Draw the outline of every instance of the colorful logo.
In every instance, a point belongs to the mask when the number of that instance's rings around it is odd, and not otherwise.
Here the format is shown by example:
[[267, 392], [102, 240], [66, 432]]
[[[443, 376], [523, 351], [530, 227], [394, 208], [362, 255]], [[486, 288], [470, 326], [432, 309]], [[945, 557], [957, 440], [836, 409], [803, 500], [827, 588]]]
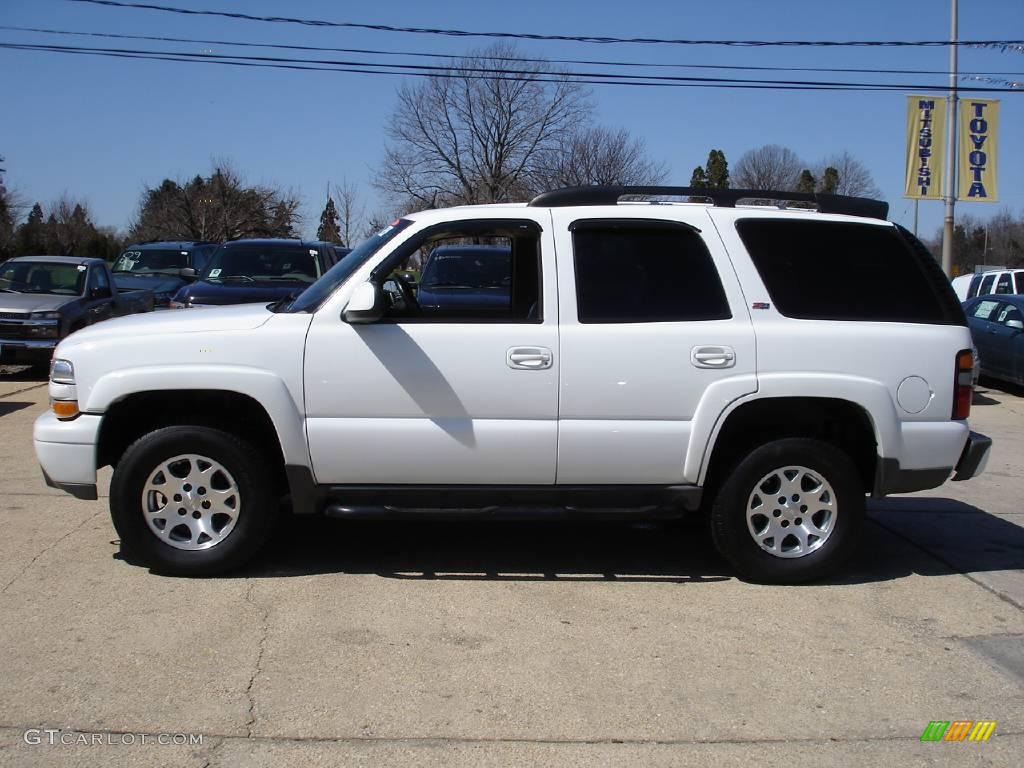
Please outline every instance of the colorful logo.
[[920, 738], [921, 742], [952, 741], [971, 741], [982, 742], [987, 741], [992, 734], [996, 725], [996, 721], [930, 721]]

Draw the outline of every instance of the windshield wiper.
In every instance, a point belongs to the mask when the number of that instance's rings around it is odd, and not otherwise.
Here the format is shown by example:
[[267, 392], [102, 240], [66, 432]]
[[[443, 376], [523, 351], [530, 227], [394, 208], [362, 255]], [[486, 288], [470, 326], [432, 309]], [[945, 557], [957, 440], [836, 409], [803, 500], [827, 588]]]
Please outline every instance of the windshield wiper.
[[227, 281], [256, 282], [253, 278], [246, 275], [229, 275], [227, 276], [210, 277], [206, 280], [226, 282]]

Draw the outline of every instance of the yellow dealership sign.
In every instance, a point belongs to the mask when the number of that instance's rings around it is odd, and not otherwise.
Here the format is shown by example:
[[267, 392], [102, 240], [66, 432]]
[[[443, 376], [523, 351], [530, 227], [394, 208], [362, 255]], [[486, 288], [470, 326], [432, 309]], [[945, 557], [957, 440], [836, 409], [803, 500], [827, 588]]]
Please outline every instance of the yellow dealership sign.
[[992, 202], [997, 201], [997, 151], [999, 104], [997, 100], [977, 99], [961, 99], [959, 106], [958, 197], [961, 201], [979, 201]]
[[945, 144], [946, 101], [940, 96], [907, 96], [907, 149], [906, 158], [905, 197], [917, 199], [943, 199], [943, 156]]

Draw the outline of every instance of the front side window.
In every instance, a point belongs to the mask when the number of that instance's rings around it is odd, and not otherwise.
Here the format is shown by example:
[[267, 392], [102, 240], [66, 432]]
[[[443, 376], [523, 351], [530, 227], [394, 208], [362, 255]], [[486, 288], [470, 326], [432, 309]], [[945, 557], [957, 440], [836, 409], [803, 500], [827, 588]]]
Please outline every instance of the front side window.
[[978, 295], [988, 295], [992, 293], [992, 287], [995, 280], [995, 274], [988, 274], [983, 279], [979, 290]]
[[1015, 273], [1015, 289], [1014, 293], [1019, 294], [1024, 294], [1024, 271], [1019, 271]]
[[1014, 292], [1011, 284], [1011, 275], [1007, 271], [999, 275], [996, 285], [995, 292], [997, 294], [1009, 294]]
[[941, 286], [933, 280], [928, 267], [937, 272], [937, 266], [923, 264], [930, 255], [915, 253], [893, 226], [800, 219], [740, 219], [736, 227], [778, 311], [788, 317], [805, 319], [948, 324], [963, 322], [959, 304], [947, 279], [941, 278]]
[[541, 297], [540, 230], [533, 222], [474, 221], [432, 227], [406, 245], [382, 267], [388, 271], [383, 286], [390, 305], [384, 316], [397, 321], [430, 322], [542, 322]]
[[1010, 304], [1003, 304], [999, 310], [995, 321], [1001, 324], [1018, 329], [1024, 327], [1024, 317], [1018, 308]]
[[978, 293], [982, 277], [979, 273], [978, 275], [973, 276], [970, 282], [970, 286], [968, 291], [967, 298], [973, 298], [978, 295]]
[[703, 321], [731, 318], [731, 314], [716, 267], [699, 233], [692, 228], [671, 222], [635, 220], [582, 220], [572, 224], [578, 318], [580, 323], [625, 323]]

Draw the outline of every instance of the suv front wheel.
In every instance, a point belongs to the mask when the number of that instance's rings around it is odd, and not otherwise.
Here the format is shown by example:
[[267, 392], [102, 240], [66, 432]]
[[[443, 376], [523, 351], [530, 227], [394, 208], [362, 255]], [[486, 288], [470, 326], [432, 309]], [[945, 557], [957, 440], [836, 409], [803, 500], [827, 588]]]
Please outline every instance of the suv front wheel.
[[745, 579], [767, 583], [799, 583], [819, 579], [831, 572], [848, 556], [856, 544], [865, 514], [865, 496], [856, 467], [845, 453], [828, 443], [805, 438], [787, 438], [759, 446], [746, 455], [730, 473], [716, 495], [711, 512], [711, 526], [715, 545]]
[[125, 554], [162, 573], [187, 576], [210, 575], [235, 568], [253, 556], [263, 544], [271, 529], [277, 507], [272, 473], [264, 457], [249, 444], [223, 431], [196, 426], [173, 426], [152, 431], [132, 444], [118, 463], [112, 478], [110, 497], [111, 516]]

